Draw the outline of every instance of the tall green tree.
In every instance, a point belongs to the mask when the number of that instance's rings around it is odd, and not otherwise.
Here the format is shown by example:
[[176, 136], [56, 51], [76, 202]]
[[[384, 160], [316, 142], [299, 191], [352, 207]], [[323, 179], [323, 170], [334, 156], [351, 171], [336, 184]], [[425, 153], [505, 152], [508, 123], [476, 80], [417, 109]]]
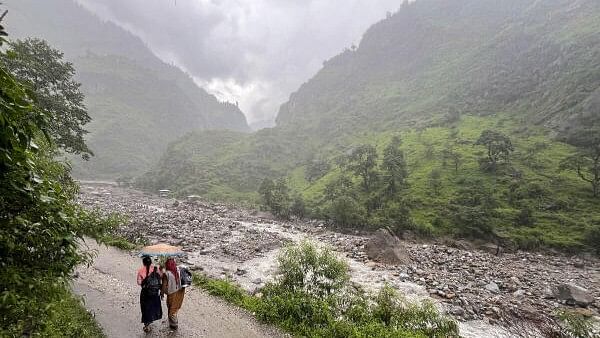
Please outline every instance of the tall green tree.
[[84, 96], [80, 90], [80, 84], [74, 80], [75, 70], [71, 63], [63, 60], [63, 53], [49, 46], [45, 41], [40, 39], [28, 38], [28, 39], [11, 42], [7, 51], [0, 54], [0, 58], [7, 70], [19, 81], [32, 90], [32, 95], [36, 101], [36, 107], [45, 111], [48, 116], [52, 116], [48, 121], [48, 126], [47, 130], [56, 145], [61, 149], [67, 152], [81, 155], [86, 160], [93, 154], [85, 143], [84, 137], [87, 132], [83, 127], [91, 121], [84, 104]]
[[399, 193], [403, 188], [404, 190], [407, 186], [406, 180], [408, 176], [408, 172], [404, 153], [400, 147], [402, 143], [400, 136], [394, 136], [384, 151], [382, 164], [384, 185], [384, 196], [391, 197]]
[[369, 192], [376, 182], [378, 178], [377, 165], [377, 160], [378, 156], [375, 147], [371, 145], [365, 144], [353, 149], [348, 158], [346, 166], [357, 176], [361, 177], [364, 191]]
[[509, 137], [499, 132], [491, 130], [484, 130], [475, 144], [485, 146], [487, 149], [486, 168], [495, 171], [499, 162], [501, 161], [508, 162], [510, 161], [510, 154], [515, 150]]
[[261, 201], [264, 206], [268, 208], [272, 205], [274, 189], [275, 189], [275, 184], [272, 179], [268, 178], [264, 178], [260, 185], [259, 189], [258, 191], [261, 198]]
[[580, 132], [569, 141], [578, 147], [578, 151], [574, 154], [565, 158], [561, 163], [560, 168], [562, 170], [569, 170], [573, 171], [584, 181], [590, 184], [592, 188], [593, 196], [598, 198], [600, 195], [600, 130], [594, 129], [591, 129]]
[[[60, 123], [62, 117], [54, 115], [55, 111], [41, 108], [37, 105], [37, 96], [26, 84], [20, 83], [5, 64], [4, 60], [0, 60], [0, 266], [3, 272], [0, 285], [0, 336], [23, 336], [39, 331], [43, 319], [52, 308], [49, 304], [62, 294], [75, 266], [90, 257], [80, 251], [76, 242], [85, 235], [99, 235], [101, 230], [100, 224], [79, 209], [73, 201], [78, 188], [70, 178], [67, 166], [53, 158], [57, 148], [65, 145], [55, 141], [51, 123]], [[0, 26], [0, 45], [4, 44], [3, 30]], [[31, 77], [37, 77], [32, 70]]]

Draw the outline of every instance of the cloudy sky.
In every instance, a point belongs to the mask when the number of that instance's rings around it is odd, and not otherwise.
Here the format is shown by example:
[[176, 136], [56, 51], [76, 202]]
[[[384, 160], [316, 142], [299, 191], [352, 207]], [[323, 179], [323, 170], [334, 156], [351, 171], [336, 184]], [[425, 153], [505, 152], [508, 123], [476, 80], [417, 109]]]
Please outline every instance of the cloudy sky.
[[394, 12], [400, 6], [401, 0], [126, 0], [75, 0], [102, 18], [113, 22], [137, 35], [163, 60], [176, 65], [191, 75], [197, 83], [222, 100], [238, 103], [250, 122], [274, 119], [280, 104], [286, 101], [289, 95], [318, 71], [323, 61], [337, 54], [352, 44], [358, 44], [363, 33], [372, 24], [385, 17], [387, 11]]

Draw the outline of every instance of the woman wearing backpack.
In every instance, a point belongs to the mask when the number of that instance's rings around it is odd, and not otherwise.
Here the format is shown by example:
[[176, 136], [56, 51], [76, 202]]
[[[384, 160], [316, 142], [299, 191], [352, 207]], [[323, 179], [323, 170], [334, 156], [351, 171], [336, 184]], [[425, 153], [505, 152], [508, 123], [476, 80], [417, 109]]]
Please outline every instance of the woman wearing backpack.
[[166, 270], [162, 278], [161, 298], [163, 298], [165, 293], [167, 296], [167, 302], [169, 325], [172, 329], [177, 329], [178, 326], [177, 313], [181, 307], [184, 298], [185, 290], [181, 283], [181, 276], [178, 268], [173, 258], [169, 258], [165, 264]]
[[161, 277], [162, 279], [161, 272], [157, 267], [152, 264], [152, 259], [148, 256], [144, 256], [142, 260], [143, 266], [137, 271], [137, 284], [141, 286], [140, 299], [140, 305], [141, 307], [143, 328], [144, 332], [149, 332], [151, 323], [162, 318], [162, 311], [160, 295]]

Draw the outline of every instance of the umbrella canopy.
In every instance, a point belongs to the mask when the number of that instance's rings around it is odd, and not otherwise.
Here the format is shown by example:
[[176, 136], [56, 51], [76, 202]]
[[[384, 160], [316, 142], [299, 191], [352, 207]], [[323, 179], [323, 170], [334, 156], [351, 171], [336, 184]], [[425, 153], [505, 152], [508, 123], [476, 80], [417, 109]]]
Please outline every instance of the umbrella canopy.
[[158, 244], [144, 247], [140, 252], [139, 256], [180, 256], [185, 254], [179, 247], [160, 243], [162, 244]]

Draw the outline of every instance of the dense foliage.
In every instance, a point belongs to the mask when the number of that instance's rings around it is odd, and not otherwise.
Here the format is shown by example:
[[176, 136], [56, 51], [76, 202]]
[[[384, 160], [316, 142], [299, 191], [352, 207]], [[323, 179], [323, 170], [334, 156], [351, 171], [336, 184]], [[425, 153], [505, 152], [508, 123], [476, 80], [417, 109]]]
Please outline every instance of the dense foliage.
[[50, 132], [56, 146], [68, 152], [79, 154], [88, 160], [91, 153], [84, 141], [84, 135], [88, 132], [82, 128], [91, 121], [83, 103], [84, 97], [80, 90], [80, 84], [73, 80], [75, 70], [72, 64], [63, 60], [63, 53], [50, 47], [45, 41], [38, 39], [27, 39], [11, 42], [8, 51], [0, 54], [0, 58], [9, 71], [21, 82], [25, 84], [34, 92], [37, 106], [52, 116], [60, 117], [48, 120]]
[[[57, 110], [46, 109], [44, 105], [38, 105], [36, 92], [19, 82], [1, 60], [0, 65], [0, 266], [3, 274], [0, 280], [0, 336], [13, 336], [58, 334], [62, 329], [51, 328], [62, 316], [61, 311], [65, 310], [66, 285], [75, 266], [90, 259], [90, 254], [79, 250], [78, 243], [86, 235], [101, 235], [105, 229], [104, 221], [86, 213], [76, 206], [73, 200], [77, 191], [77, 185], [70, 179], [68, 167], [54, 158], [60, 146], [71, 147], [59, 141], [63, 135], [54, 133], [51, 121], [56, 120], [58, 125], [63, 117]], [[90, 326], [86, 330], [94, 330], [89, 315], [64, 330], [82, 333], [80, 325]], [[70, 74], [67, 69], [67, 74], [55, 74], [57, 81], [48, 80], [55, 84]], [[76, 313], [76, 307], [69, 310]], [[6, 41], [2, 38], [0, 44]]]
[[[400, 10], [367, 30], [358, 48], [348, 50], [324, 63], [323, 69], [299, 89], [280, 110], [276, 127], [248, 135], [235, 135], [219, 146], [220, 133], [191, 133], [171, 145], [156, 168], [143, 177], [140, 187], [156, 189], [155, 181], [179, 194], [201, 194], [207, 197], [261, 203], [260, 187], [262, 181], [286, 178], [289, 196], [300, 196], [308, 216], [326, 219], [339, 226], [366, 229], [387, 225], [401, 232], [407, 229], [426, 235], [451, 235], [489, 240], [529, 249], [548, 247], [574, 251], [595, 249], [594, 234], [599, 220], [597, 167], [593, 139], [580, 140], [580, 136], [598, 134], [600, 98], [598, 73], [600, 69], [600, 3], [592, 0], [521, 1], [465, 0], [419, 0], [404, 4]], [[188, 154], [204, 144], [215, 145], [208, 151]], [[391, 140], [401, 133], [402, 141]]]

